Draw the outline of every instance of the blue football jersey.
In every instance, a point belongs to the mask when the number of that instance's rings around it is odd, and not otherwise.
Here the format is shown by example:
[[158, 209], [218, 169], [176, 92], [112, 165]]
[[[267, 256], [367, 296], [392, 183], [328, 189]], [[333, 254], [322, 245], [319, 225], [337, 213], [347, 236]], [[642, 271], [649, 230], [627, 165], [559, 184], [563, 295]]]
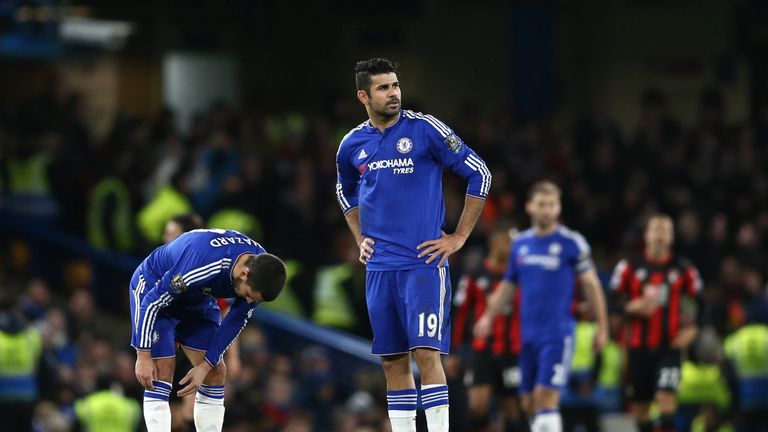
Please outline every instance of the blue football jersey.
[[158, 281], [147, 292], [134, 292], [140, 306], [136, 320], [133, 341], [137, 349], [146, 350], [151, 348], [154, 321], [158, 313], [165, 308], [182, 309], [186, 307], [192, 309], [204, 302], [211, 302], [211, 297], [236, 299], [220, 327], [205, 357], [212, 365], [217, 364], [225, 350], [247, 323], [257, 302], [250, 303], [235, 294], [231, 272], [235, 263], [244, 254], [261, 254], [266, 252], [259, 243], [236, 231], [213, 229], [201, 229], [185, 233], [169, 243], [156, 248], [139, 266], [139, 270], [146, 280]]
[[362, 235], [375, 240], [374, 253], [367, 266], [367, 270], [403, 270], [435, 266], [424, 264], [425, 258], [418, 258], [417, 244], [439, 238], [444, 228], [445, 211], [442, 190], [443, 169], [447, 167], [468, 181], [467, 195], [485, 200], [491, 184], [491, 175], [483, 160], [473, 151], [446, 125], [432, 116], [402, 109], [399, 119], [382, 133], [367, 121], [352, 130], [342, 139], [337, 155], [337, 199], [345, 214], [358, 207]]
[[593, 267], [589, 245], [579, 233], [560, 226], [553, 233], [543, 236], [537, 236], [533, 229], [526, 230], [515, 239], [512, 246], [508, 265], [504, 279], [515, 284], [521, 290], [520, 305], [521, 333], [523, 341], [550, 337], [559, 338], [573, 333], [574, 321], [571, 309], [577, 276]]

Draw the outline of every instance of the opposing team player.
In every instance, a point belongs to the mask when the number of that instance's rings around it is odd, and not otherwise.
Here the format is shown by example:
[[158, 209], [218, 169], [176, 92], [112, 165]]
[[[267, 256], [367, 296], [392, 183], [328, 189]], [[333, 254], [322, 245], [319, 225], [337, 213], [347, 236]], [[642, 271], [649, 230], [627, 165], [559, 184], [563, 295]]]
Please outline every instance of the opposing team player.
[[[380, 356], [387, 381], [389, 414], [394, 432], [415, 431], [417, 394], [426, 414], [428, 427], [431, 432], [448, 431], [448, 390], [440, 356], [449, 351], [451, 291], [447, 266], [448, 257], [462, 247], [477, 221], [490, 187], [491, 175], [484, 162], [446, 125], [432, 116], [402, 109], [397, 66], [387, 59], [372, 59], [357, 63], [355, 70], [358, 100], [365, 106], [369, 119], [349, 132], [342, 140], [337, 155], [337, 198], [360, 249], [360, 260], [367, 266], [366, 297], [374, 337], [372, 353]], [[442, 174], [446, 167], [468, 180], [463, 212], [455, 232], [443, 235], [445, 212], [442, 191]], [[411, 367], [411, 352], [418, 365], [421, 376], [421, 391], [417, 393]]]
[[[140, 264], [132, 277], [129, 290], [132, 319], [132, 345], [137, 349], [136, 376], [144, 388], [144, 418], [149, 432], [169, 432], [171, 427], [169, 400], [175, 366], [175, 342], [179, 343], [194, 366], [179, 383], [185, 386], [178, 394], [183, 396], [197, 392], [194, 409], [194, 419], [197, 430], [221, 431], [225, 411], [223, 401], [226, 370], [222, 355], [244, 327], [258, 303], [273, 301], [282, 290], [286, 277], [285, 266], [280, 259], [268, 253], [255, 241], [236, 231], [209, 229], [191, 231], [156, 249]], [[237, 298], [223, 322], [215, 298]]]
[[[464, 381], [470, 386], [468, 395], [471, 431], [484, 431], [489, 427], [492, 402], [495, 401], [507, 431], [524, 431], [528, 429], [521, 412], [518, 394], [520, 375], [518, 360], [521, 345], [519, 311], [519, 302], [520, 292], [518, 289], [512, 302], [504, 307], [493, 323], [490, 336], [486, 338], [473, 338], [471, 342], [471, 356]], [[467, 334], [472, 335], [472, 329], [476, 320], [482, 316], [485, 310], [488, 297], [498, 288], [506, 269], [512, 240], [517, 234], [517, 230], [511, 229], [505, 224], [500, 224], [493, 229], [488, 238], [488, 253], [481, 268], [464, 274], [460, 279], [454, 303], [457, 307], [454, 317], [453, 344], [454, 349], [463, 344]]]
[[515, 287], [521, 289], [520, 312], [522, 344], [519, 359], [521, 378], [520, 391], [523, 406], [532, 420], [532, 432], [558, 432], [563, 429], [559, 409], [560, 393], [567, 382], [573, 345], [574, 321], [571, 310], [575, 284], [579, 280], [598, 322], [594, 348], [600, 350], [607, 341], [607, 314], [603, 290], [593, 265], [588, 244], [581, 235], [559, 224], [561, 192], [558, 186], [548, 181], [541, 181], [532, 186], [526, 208], [533, 226], [516, 237], [510, 253], [508, 266], [503, 281], [489, 299], [486, 311], [476, 324], [475, 333], [477, 337], [488, 337], [493, 319], [508, 301]]
[[[629, 331], [627, 339], [631, 410], [641, 432], [652, 431], [675, 431], [674, 416], [677, 410], [676, 393], [680, 379], [681, 353], [695, 338], [697, 331], [695, 319], [690, 316], [687, 323], [681, 309], [683, 296], [697, 297], [702, 285], [698, 272], [691, 262], [674, 254], [671, 249], [674, 237], [672, 220], [668, 215], [658, 214], [648, 219], [644, 235], [645, 250], [642, 256], [622, 260], [616, 265], [611, 282], [611, 289], [625, 300], [624, 309], [629, 318]], [[650, 403], [655, 400], [660, 413], [655, 426], [651, 424], [649, 415]]]

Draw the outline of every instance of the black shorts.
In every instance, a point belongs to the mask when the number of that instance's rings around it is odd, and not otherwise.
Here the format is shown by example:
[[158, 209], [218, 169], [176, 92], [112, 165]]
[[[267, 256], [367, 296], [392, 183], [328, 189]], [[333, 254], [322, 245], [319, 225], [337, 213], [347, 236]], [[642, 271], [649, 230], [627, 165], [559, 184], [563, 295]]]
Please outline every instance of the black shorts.
[[628, 355], [629, 399], [636, 402], [649, 402], [653, 400], [656, 391], [662, 390], [676, 393], [680, 382], [681, 364], [681, 354], [679, 350], [667, 349], [656, 350], [638, 349], [630, 349]]
[[520, 384], [520, 370], [518, 366], [518, 357], [510, 354], [504, 355], [496, 355], [486, 352], [473, 352], [471, 366], [468, 371], [466, 382], [467, 386], [474, 386], [491, 384], [496, 394], [508, 396], [516, 395]]

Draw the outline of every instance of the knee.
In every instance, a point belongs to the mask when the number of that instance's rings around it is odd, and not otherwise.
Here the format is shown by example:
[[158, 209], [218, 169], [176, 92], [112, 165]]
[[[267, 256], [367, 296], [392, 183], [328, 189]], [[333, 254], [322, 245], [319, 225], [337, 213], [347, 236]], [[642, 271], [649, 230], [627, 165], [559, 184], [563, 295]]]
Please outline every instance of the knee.
[[490, 401], [482, 397], [478, 397], [472, 398], [471, 396], [468, 404], [469, 412], [472, 416], [487, 416], [490, 406]]
[[553, 389], [537, 387], [534, 391], [534, 409], [537, 411], [543, 409], [554, 409], [558, 407], [559, 403], [559, 391]]
[[663, 414], [674, 413], [677, 409], [677, 403], [676, 394], [672, 392], [666, 391], [661, 391], [657, 393], [656, 398], [655, 398], [659, 408], [660, 413]]
[[416, 349], [413, 353], [417, 364], [419, 367], [420, 371], [433, 371], [438, 369], [442, 369], [442, 365], [440, 355], [438, 351], [427, 349]]
[[398, 375], [404, 375], [411, 374], [410, 365], [410, 357], [406, 354], [402, 355], [383, 357], [381, 362], [383, 370], [387, 376]]
[[528, 393], [521, 396], [521, 406], [524, 412], [528, 417], [533, 418], [535, 415], [535, 411], [532, 394]]
[[172, 359], [161, 359], [156, 362], [157, 375], [157, 379], [161, 381], [172, 382], [175, 369], [175, 361]]

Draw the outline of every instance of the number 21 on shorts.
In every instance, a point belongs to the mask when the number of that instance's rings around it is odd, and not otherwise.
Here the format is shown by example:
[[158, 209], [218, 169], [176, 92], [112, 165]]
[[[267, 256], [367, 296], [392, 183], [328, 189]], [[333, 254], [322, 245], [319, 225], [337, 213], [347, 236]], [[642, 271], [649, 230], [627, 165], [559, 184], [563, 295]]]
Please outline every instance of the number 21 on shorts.
[[425, 334], [425, 322], [426, 320], [427, 337], [434, 337], [437, 331], [438, 321], [437, 315], [434, 313], [429, 314], [423, 313], [418, 314], [419, 320], [419, 332], [418, 336], [422, 338]]

